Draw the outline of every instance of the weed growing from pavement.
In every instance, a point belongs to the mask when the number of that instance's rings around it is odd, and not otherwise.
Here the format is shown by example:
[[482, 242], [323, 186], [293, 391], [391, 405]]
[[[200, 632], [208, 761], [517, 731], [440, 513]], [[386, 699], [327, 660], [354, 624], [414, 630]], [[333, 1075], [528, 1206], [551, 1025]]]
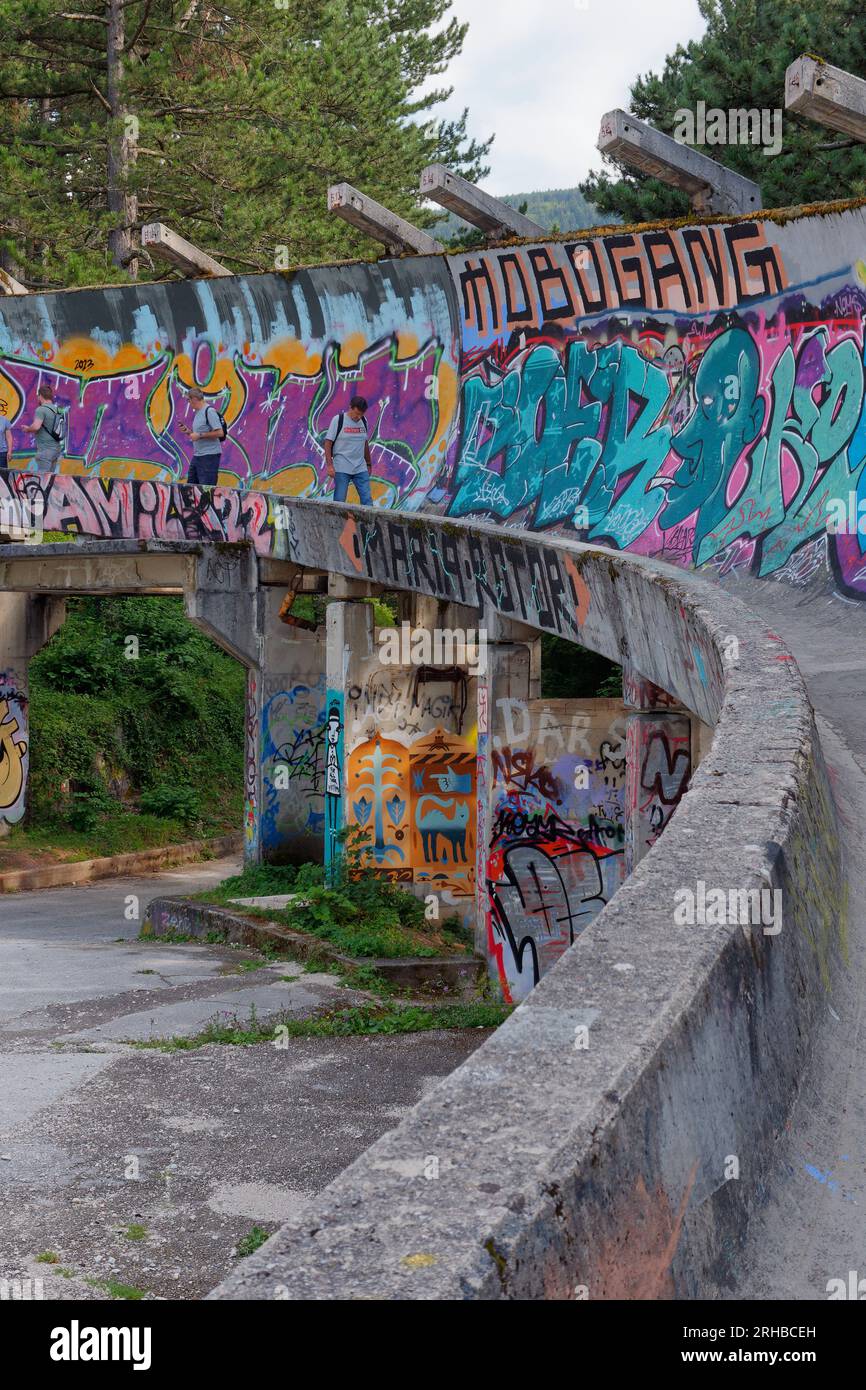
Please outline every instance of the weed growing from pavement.
[[37, 1255], [36, 1258], [37, 1262], [49, 1264], [58, 1264], [60, 1259], [59, 1255], [51, 1251], [44, 1251]]
[[140, 1241], [145, 1239], [147, 1235], [147, 1231], [144, 1225], [137, 1223], [131, 1223], [123, 1233], [126, 1239], [133, 1241]]
[[269, 1237], [269, 1233], [259, 1226], [254, 1226], [249, 1233], [237, 1242], [236, 1253], [238, 1258], [244, 1258], [251, 1255], [262, 1246]]
[[129, 1286], [114, 1280], [101, 1280], [93, 1278], [88, 1278], [84, 1281], [91, 1287], [103, 1289], [108, 1292], [111, 1297], [118, 1300], [123, 1299], [133, 1301], [141, 1300], [145, 1297], [146, 1291], [133, 1286]]
[[249, 1020], [243, 1022], [235, 1016], [219, 1016], [210, 1022], [201, 1033], [193, 1036], [130, 1041], [132, 1047], [172, 1052], [197, 1049], [210, 1044], [246, 1046], [274, 1042], [277, 1036], [305, 1038], [374, 1035], [393, 1035], [444, 1029], [490, 1029], [498, 1027], [512, 1012], [511, 1007], [495, 1003], [475, 1002], [431, 1006], [393, 1002], [374, 1004], [329, 1011], [316, 1017], [301, 1019], [279, 1015], [260, 1020], [252, 1008]]

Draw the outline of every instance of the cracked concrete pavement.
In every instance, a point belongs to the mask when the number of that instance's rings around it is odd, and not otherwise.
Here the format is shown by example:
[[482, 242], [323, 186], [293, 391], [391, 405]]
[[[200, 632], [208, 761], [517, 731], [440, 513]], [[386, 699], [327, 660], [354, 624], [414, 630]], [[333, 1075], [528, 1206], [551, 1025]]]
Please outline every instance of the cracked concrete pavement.
[[[142, 878], [1, 897], [0, 911], [0, 1279], [39, 1278], [45, 1299], [122, 1298], [121, 1286], [160, 1298], [199, 1299], [237, 1263], [236, 1245], [257, 1225], [270, 1234], [453, 1069], [488, 1035], [486, 1029], [381, 1037], [287, 1039], [288, 1047], [215, 1045], [169, 1053], [130, 1046], [132, 1040], [197, 1034], [215, 1016], [247, 1018], [283, 1012], [302, 1018], [325, 1006], [344, 1006], [360, 998], [331, 975], [303, 973], [303, 966], [281, 962], [243, 973], [238, 966], [254, 953], [227, 947], [137, 940], [141, 917], [150, 896], [198, 892], [237, 869], [234, 860], [219, 860]], [[37, 1260], [46, 1252], [59, 1257], [53, 1264]]]

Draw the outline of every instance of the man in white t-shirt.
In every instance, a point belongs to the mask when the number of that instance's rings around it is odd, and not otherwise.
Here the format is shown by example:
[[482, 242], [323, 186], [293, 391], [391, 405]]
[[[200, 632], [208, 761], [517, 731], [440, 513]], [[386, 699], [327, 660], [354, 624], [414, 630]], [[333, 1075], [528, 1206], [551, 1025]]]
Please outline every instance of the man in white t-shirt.
[[334, 502], [346, 501], [350, 481], [355, 487], [361, 505], [373, 506], [370, 479], [372, 463], [369, 445], [369, 433], [365, 413], [368, 407], [368, 401], [361, 396], [354, 396], [348, 412], [341, 413], [332, 419], [324, 440], [325, 457], [328, 474], [334, 476]]

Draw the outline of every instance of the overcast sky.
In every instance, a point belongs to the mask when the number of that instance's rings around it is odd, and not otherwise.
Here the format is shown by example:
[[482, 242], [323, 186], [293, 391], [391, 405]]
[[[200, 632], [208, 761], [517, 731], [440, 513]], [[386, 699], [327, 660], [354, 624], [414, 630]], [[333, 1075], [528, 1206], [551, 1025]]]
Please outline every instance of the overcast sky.
[[471, 135], [482, 139], [496, 132], [490, 159], [492, 173], [482, 186], [495, 195], [575, 186], [592, 167], [601, 168], [601, 157], [595, 148], [601, 114], [616, 107], [627, 107], [629, 86], [637, 75], [660, 69], [667, 54], [704, 31], [695, 0], [520, 0], [453, 0], [452, 14], [470, 25], [462, 53], [439, 85], [454, 85], [454, 97], [435, 111], [450, 116], [469, 106]]

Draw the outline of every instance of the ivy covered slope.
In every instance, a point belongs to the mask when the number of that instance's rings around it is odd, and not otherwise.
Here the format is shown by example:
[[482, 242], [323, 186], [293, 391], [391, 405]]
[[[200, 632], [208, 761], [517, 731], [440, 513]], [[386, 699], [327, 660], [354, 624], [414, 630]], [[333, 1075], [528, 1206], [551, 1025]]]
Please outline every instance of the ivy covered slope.
[[120, 852], [206, 835], [240, 830], [242, 819], [245, 672], [238, 663], [218, 649], [185, 618], [181, 599], [130, 597], [117, 599], [82, 598], [69, 601], [67, 621], [31, 664], [31, 751], [30, 806], [27, 823], [0, 842], [0, 867], [31, 852], [39, 859], [50, 846], [63, 858]]

